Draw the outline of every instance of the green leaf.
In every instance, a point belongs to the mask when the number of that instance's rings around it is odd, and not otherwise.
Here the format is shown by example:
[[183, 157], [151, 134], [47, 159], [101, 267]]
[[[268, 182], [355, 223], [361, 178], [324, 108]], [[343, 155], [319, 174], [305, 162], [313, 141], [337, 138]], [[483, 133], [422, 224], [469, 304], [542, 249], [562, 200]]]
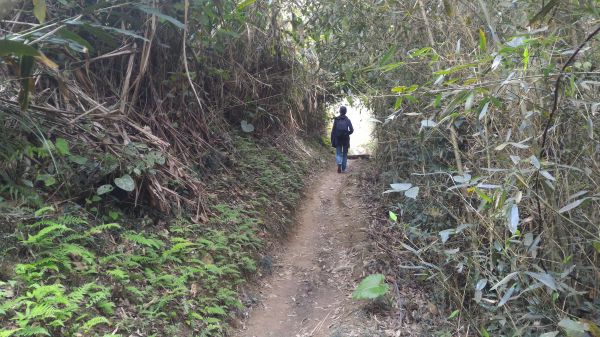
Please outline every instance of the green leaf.
[[95, 192], [99, 195], [102, 195], [110, 192], [113, 191], [114, 187], [112, 185], [108, 184], [104, 185], [103, 185], [97, 188], [97, 192]]
[[441, 105], [442, 95], [441, 93], [437, 95], [433, 103], [433, 107], [436, 108], [437, 108]]
[[397, 93], [411, 93], [418, 89], [418, 85], [411, 85], [410, 87], [402, 86], [398, 86], [391, 89], [392, 92]]
[[480, 189], [478, 188], [474, 188], [474, 190], [479, 197], [481, 199], [488, 203], [493, 203], [493, 199], [490, 197]]
[[21, 89], [19, 93], [19, 99], [21, 110], [24, 111], [28, 108], [29, 104], [29, 93], [34, 85], [33, 78], [30, 76], [33, 72], [34, 56], [23, 55], [25, 56], [21, 56], [20, 65]]
[[102, 316], [98, 316], [91, 319], [84, 323], [82, 327], [83, 331], [88, 332], [94, 328], [96, 326], [101, 324], [110, 325], [110, 321], [106, 318]]
[[486, 36], [484, 31], [480, 29], [479, 33], [480, 37], [479, 43], [479, 47], [482, 52], [485, 52], [487, 48], [487, 41]]
[[136, 5], [136, 8], [148, 14], [154, 15], [161, 19], [162, 19], [169, 22], [179, 29], [185, 29], [185, 24], [173, 17], [165, 14], [161, 12], [156, 8], [151, 7], [144, 5]]
[[13, 335], [13, 334], [22, 329], [13, 329], [11, 330], [0, 330], [0, 337], [9, 337]]
[[56, 210], [51, 206], [45, 206], [35, 211], [35, 213], [34, 213], [36, 217], [39, 217], [49, 212], [53, 212]]
[[77, 51], [84, 52], [89, 52], [94, 50], [93, 46], [85, 39], [79, 35], [66, 28], [62, 28], [58, 33], [58, 35], [67, 40], [69, 47]]
[[123, 177], [113, 179], [116, 186], [124, 190], [129, 192], [134, 191], [135, 187], [135, 183], [133, 179], [129, 174], [126, 174], [122, 176]]
[[39, 56], [40, 54], [38, 50], [30, 46], [23, 43], [24, 42], [3, 39], [0, 42], [0, 57], [11, 55], [22, 56]]
[[120, 212], [110, 211], [109, 210], [108, 215], [113, 221], [114, 221], [118, 220], [121, 215], [121, 213]]
[[393, 211], [389, 211], [389, 216], [392, 221], [397, 222], [397, 217], [396, 213], [392, 212]]
[[404, 98], [405, 97], [400, 96], [399, 98], [398, 96], [394, 105], [394, 110], [398, 110], [401, 106], [403, 102]]
[[82, 30], [91, 35], [95, 38], [96, 43], [102, 42], [111, 48], [115, 48], [119, 46], [114, 36], [108, 33], [101, 29], [86, 23], [82, 23], [75, 21], [68, 21], [67, 24], [80, 25]]
[[226, 314], [225, 310], [222, 307], [218, 306], [209, 306], [211, 307], [206, 307], [205, 310], [207, 314], [218, 315], [226, 315]]
[[592, 244], [593, 248], [597, 251], [596, 252], [600, 253], [600, 241], [593, 241]]
[[562, 328], [565, 332], [568, 337], [583, 337], [587, 335], [585, 331], [585, 328], [583, 324], [579, 322], [572, 320], [568, 318], [563, 318], [558, 324], [558, 326]]
[[426, 56], [432, 54], [430, 53], [434, 52], [432, 48], [430, 47], [425, 47], [420, 49], [409, 53], [409, 56], [412, 58], [419, 56], [424, 55]]
[[467, 63], [469, 64], [464, 64], [455, 66], [444, 70], [440, 70], [433, 73], [433, 74], [438, 75], [446, 75], [454, 73], [467, 68], [475, 67], [479, 64], [475, 63]]
[[34, 5], [33, 13], [40, 23], [44, 23], [45, 22], [46, 14], [46, 1], [44, 0], [33, 0], [33, 7]]
[[550, 0], [534, 17], [530, 20], [529, 25], [532, 26], [539, 21], [543, 20], [544, 17], [556, 6], [561, 3], [559, 0]]
[[398, 48], [396, 45], [394, 45], [385, 53], [379, 62], [379, 64], [380, 66], [386, 64], [395, 53], [397, 52]]
[[49, 174], [42, 174], [37, 176], [37, 180], [39, 181], [43, 181], [45, 186], [45, 187], [49, 187], [55, 184], [56, 182], [56, 178], [53, 176]]
[[388, 292], [389, 286], [385, 282], [385, 278], [383, 274], [374, 274], [366, 277], [358, 286], [352, 294], [352, 298], [356, 300], [375, 299], [384, 295]]
[[381, 66], [378, 69], [383, 72], [388, 72], [397, 68], [405, 64], [405, 62], [399, 61], [400, 62], [396, 62]]
[[527, 47], [524, 49], [523, 56], [523, 64], [524, 70], [527, 70], [529, 63], [530, 58], [529, 51], [529, 47]]
[[57, 138], [55, 142], [55, 146], [59, 153], [64, 156], [70, 154], [68, 142], [65, 139], [61, 138]]
[[456, 317], [460, 314], [460, 310], [456, 309], [458, 310], [455, 310], [449, 315], [447, 319], [452, 319]]
[[237, 5], [237, 10], [240, 11], [253, 4], [257, 1], [255, 0], [246, 0]]
[[148, 39], [132, 31], [113, 27], [94, 24], [87, 24], [87, 26], [97, 28], [108, 31], [114, 32], [131, 37], [142, 40], [148, 42]]
[[84, 165], [87, 161], [88, 159], [82, 156], [76, 155], [71, 155], [67, 158], [73, 162], [80, 165]]

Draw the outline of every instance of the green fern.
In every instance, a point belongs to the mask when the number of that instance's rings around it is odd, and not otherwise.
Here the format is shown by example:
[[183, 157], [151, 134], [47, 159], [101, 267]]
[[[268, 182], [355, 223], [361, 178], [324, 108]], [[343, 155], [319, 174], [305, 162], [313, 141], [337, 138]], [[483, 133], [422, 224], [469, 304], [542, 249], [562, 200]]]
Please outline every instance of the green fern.
[[15, 267], [15, 271], [16, 275], [23, 279], [27, 283], [31, 283], [43, 277], [47, 272], [51, 271], [58, 272], [60, 269], [56, 259], [52, 258], [43, 258], [28, 264], [17, 264]]
[[65, 232], [72, 230], [63, 224], [57, 223], [52, 223], [52, 224], [40, 230], [37, 234], [28, 236], [27, 240], [24, 240], [23, 243], [27, 245], [35, 245], [46, 244], [52, 241], [53, 238], [60, 235]]
[[84, 323], [82, 327], [83, 330], [86, 334], [96, 326], [102, 324], [111, 325], [110, 321], [106, 318], [102, 316], [98, 316], [98, 317], [93, 318]]
[[136, 298], [142, 299], [145, 295], [143, 291], [134, 286], [130, 286], [126, 287], [126, 290]]
[[156, 249], [158, 249], [162, 248], [165, 244], [161, 240], [150, 238], [148, 238], [140, 234], [132, 232], [131, 232], [124, 234], [124, 238], [125, 238], [130, 241], [144, 246], [149, 247]]
[[108, 289], [103, 289], [101, 290], [96, 292], [89, 295], [89, 299], [87, 303], [88, 307], [90, 307], [94, 306], [99, 303], [107, 300], [110, 294], [109, 293]]
[[108, 223], [110, 224], [105, 224], [93, 227], [87, 231], [85, 233], [86, 236], [91, 236], [97, 234], [99, 234], [107, 230], [114, 229], [121, 229], [121, 225], [114, 223]]
[[64, 293], [64, 286], [60, 284], [46, 285], [41, 285], [35, 284], [32, 291], [27, 293], [27, 296], [34, 298], [38, 300], [44, 299], [51, 295], [54, 297], [63, 297]]
[[187, 241], [177, 243], [174, 245], [169, 249], [163, 252], [163, 257], [173, 255], [179, 252], [186, 251], [189, 249], [187, 248], [198, 246], [194, 243], [186, 240]]
[[12, 299], [14, 300], [3, 301], [5, 302], [0, 303], [0, 316], [5, 315], [9, 310], [13, 310], [20, 305], [20, 300], [16, 299]]
[[44, 328], [40, 327], [23, 327], [17, 332], [16, 332], [15, 336], [51, 336], [49, 332]]
[[58, 246], [58, 249], [54, 250], [52, 256], [62, 263], [60, 264], [70, 263], [69, 256], [77, 256], [81, 258], [87, 265], [95, 265], [96, 255], [84, 247], [76, 244], [62, 244]]
[[226, 315], [226, 313], [224, 309], [222, 307], [218, 306], [212, 306], [208, 307], [207, 307], [203, 310], [206, 314], [215, 315]]
[[102, 312], [108, 315], [113, 315], [115, 307], [116, 307], [114, 303], [107, 300], [103, 300], [96, 304], [96, 305], [100, 310]]
[[11, 330], [0, 330], [0, 337], [9, 337], [11, 336], [20, 330], [21, 329], [13, 329]]
[[[60, 309], [56, 308], [49, 304], [43, 303], [41, 304], [35, 304], [32, 309], [28, 307], [24, 315], [20, 321], [28, 323], [30, 320], [34, 319], [38, 320], [42, 320], [50, 318], [55, 318]], [[23, 332], [18, 332], [21, 333]]]
[[92, 291], [92, 289], [98, 286], [94, 283], [87, 283], [82, 286], [77, 288], [68, 295], [69, 300], [74, 303], [81, 303], [87, 294]]
[[129, 279], [129, 274], [121, 269], [115, 269], [107, 271], [107, 274], [111, 276], [115, 279], [120, 281], [124, 281]]
[[68, 226], [76, 225], [80, 225], [87, 224], [87, 220], [83, 219], [84, 218], [77, 217], [70, 215], [65, 215], [60, 217], [59, 217], [57, 222], [61, 223]]

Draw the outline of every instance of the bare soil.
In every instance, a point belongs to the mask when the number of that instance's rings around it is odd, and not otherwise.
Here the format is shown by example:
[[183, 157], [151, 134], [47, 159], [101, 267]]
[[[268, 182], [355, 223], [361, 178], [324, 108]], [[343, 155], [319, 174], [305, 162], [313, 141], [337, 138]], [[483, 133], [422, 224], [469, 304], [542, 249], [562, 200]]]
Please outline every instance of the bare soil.
[[264, 337], [329, 336], [336, 323], [355, 308], [349, 297], [354, 287], [356, 279], [360, 279], [362, 275], [360, 264], [362, 251], [360, 243], [364, 238], [365, 221], [358, 206], [359, 200], [352, 196], [356, 191], [351, 179], [352, 172], [360, 171], [361, 161], [353, 161], [350, 173], [338, 174], [333, 168], [315, 177], [297, 214], [296, 229], [282, 251], [275, 256], [272, 276], [262, 279], [260, 286], [260, 305], [252, 311], [244, 327], [235, 335], [241, 337]]
[[[233, 335], [237, 337], [352, 337], [423, 336], [432, 334], [424, 333], [418, 317], [429, 313], [427, 309], [427, 294], [412, 287], [394, 287], [385, 305], [353, 301], [351, 295], [356, 286], [376, 266], [377, 254], [366, 234], [373, 218], [372, 211], [364, 203], [363, 197], [366, 191], [361, 191], [359, 176], [364, 173], [367, 164], [362, 160], [355, 160], [350, 163], [351, 173], [338, 174], [333, 167], [322, 173], [316, 172], [297, 213], [295, 231], [273, 258], [272, 274], [261, 279], [255, 287], [257, 305], [249, 312], [246, 320]], [[407, 304], [411, 304], [421, 310], [411, 309]], [[412, 320], [411, 313], [417, 318]]]

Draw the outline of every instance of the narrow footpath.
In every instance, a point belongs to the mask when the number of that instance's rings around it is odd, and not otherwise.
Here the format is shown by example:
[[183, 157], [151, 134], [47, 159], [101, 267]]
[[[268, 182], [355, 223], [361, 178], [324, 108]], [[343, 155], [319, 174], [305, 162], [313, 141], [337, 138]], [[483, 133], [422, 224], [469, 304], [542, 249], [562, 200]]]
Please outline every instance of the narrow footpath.
[[250, 312], [250, 316], [236, 336], [241, 337], [325, 337], [337, 335], [338, 325], [358, 310], [358, 304], [352, 302], [350, 297], [356, 283], [363, 277], [362, 267], [366, 221], [366, 216], [360, 208], [360, 197], [351, 175], [359, 172], [362, 164], [360, 159], [350, 162], [351, 173], [339, 174], [332, 168], [316, 177], [306, 192], [306, 196], [297, 214], [297, 221], [294, 232], [282, 251], [275, 256], [273, 274], [260, 282], [260, 305]]

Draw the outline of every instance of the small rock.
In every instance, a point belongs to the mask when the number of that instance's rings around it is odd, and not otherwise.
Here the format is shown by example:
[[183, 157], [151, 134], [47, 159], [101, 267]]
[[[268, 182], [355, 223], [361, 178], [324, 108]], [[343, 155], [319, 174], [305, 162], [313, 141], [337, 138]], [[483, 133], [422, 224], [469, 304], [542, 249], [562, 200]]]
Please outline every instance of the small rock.
[[436, 314], [437, 316], [439, 312], [437, 306], [431, 302], [428, 302], [427, 307], [430, 313], [435, 316]]

